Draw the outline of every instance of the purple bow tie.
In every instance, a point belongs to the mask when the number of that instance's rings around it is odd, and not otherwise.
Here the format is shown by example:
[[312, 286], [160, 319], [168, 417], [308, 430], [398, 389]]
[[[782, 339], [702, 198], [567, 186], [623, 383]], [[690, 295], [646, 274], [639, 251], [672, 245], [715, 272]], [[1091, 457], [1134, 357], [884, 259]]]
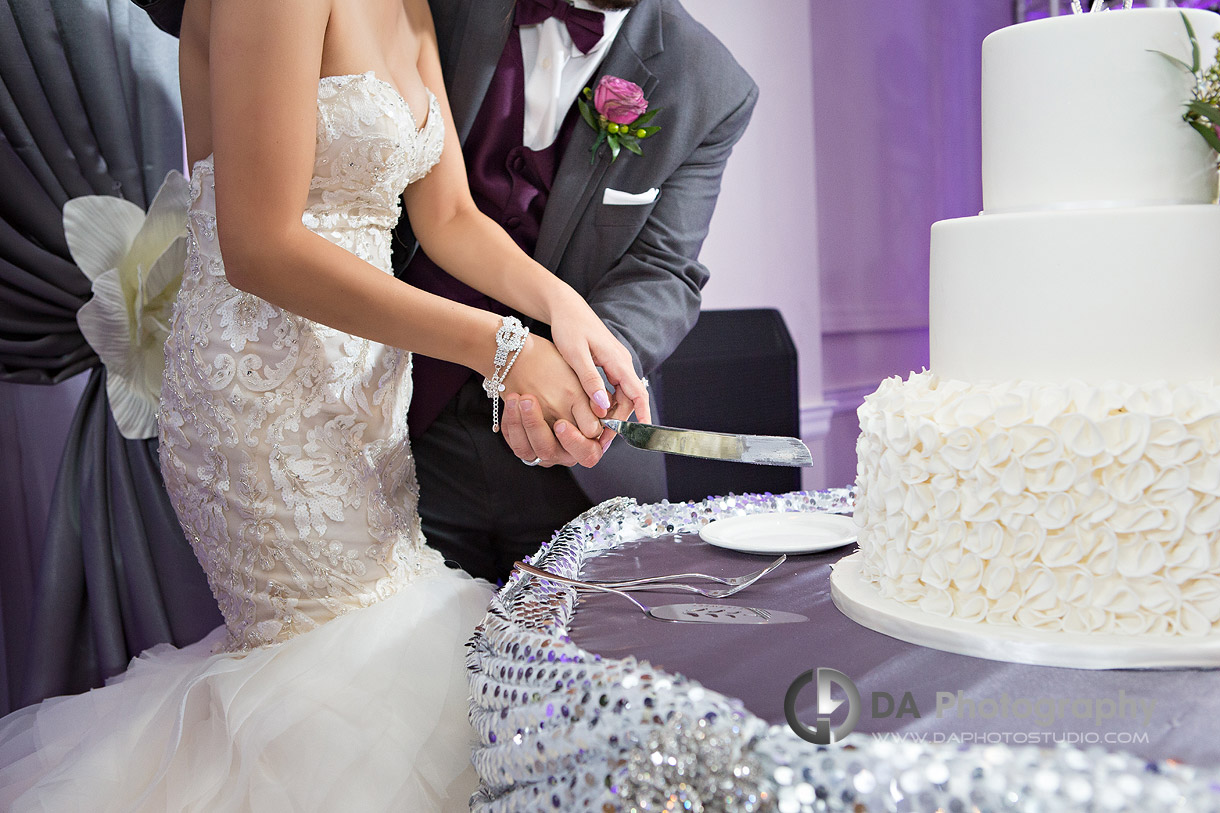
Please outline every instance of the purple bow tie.
[[554, 17], [564, 23], [574, 44], [584, 53], [588, 53], [602, 38], [604, 17], [601, 12], [576, 8], [563, 0], [516, 0], [515, 25], [520, 26], [535, 25], [543, 22], [550, 17]]

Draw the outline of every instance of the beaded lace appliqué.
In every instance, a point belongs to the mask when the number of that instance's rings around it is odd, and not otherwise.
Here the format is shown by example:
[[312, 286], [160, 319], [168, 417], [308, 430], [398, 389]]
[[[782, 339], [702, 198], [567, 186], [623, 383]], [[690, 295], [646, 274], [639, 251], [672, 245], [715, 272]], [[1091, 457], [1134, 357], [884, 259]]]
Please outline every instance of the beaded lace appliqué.
[[[405, 419], [411, 393], [409, 354], [301, 318], [227, 284], [216, 234], [211, 158], [198, 162], [192, 174], [188, 234], [188, 262], [171, 327], [160, 415], [160, 454], [168, 490], [220, 606], [230, 635], [225, 648], [238, 651], [284, 640], [336, 616], [391, 595], [417, 575], [442, 567], [440, 556], [424, 545], [417, 513], [418, 492]], [[390, 231], [399, 218], [402, 189], [425, 175], [440, 158], [444, 129], [438, 103], [432, 93], [425, 125], [418, 129], [411, 109], [393, 87], [371, 73], [324, 78], [319, 84], [315, 173], [302, 221], [307, 227], [390, 274]]]

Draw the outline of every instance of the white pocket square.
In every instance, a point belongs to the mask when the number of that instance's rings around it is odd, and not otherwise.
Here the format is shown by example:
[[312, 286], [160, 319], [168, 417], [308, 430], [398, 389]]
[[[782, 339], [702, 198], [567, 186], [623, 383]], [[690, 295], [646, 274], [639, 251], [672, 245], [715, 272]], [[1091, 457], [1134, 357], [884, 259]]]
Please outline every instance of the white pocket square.
[[603, 200], [603, 205], [642, 205], [649, 204], [655, 201], [659, 195], [659, 188], [653, 188], [641, 193], [629, 193], [607, 187], [604, 191]]

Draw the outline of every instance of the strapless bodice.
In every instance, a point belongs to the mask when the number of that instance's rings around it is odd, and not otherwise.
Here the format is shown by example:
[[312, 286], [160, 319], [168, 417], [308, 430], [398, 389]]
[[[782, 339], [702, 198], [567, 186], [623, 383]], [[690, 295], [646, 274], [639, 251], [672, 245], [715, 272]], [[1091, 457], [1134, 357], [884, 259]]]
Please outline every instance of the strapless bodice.
[[[444, 142], [443, 118], [435, 95], [428, 89], [426, 117], [421, 127], [410, 107], [394, 87], [371, 72], [330, 76], [319, 80], [314, 172], [302, 221], [307, 228], [339, 244], [384, 270], [390, 271], [390, 232], [401, 216], [401, 194], [408, 185], [424, 177], [439, 160]], [[213, 178], [213, 155], [195, 163], [191, 173], [193, 214], [205, 220], [214, 214], [211, 189]]]
[[406, 186], [424, 177], [440, 158], [444, 135], [443, 120], [436, 97], [428, 90], [428, 109], [422, 127], [398, 90], [371, 72], [360, 74], [324, 77], [319, 84], [315, 166], [304, 221], [311, 229], [356, 228], [371, 225], [390, 230], [399, 219], [401, 193]]

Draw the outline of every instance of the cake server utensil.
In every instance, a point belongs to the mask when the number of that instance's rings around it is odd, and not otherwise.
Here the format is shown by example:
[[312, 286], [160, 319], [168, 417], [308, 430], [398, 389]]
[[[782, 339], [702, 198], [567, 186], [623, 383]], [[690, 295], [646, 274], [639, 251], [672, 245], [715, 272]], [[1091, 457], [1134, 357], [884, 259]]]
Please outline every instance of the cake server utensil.
[[767, 566], [751, 573], [736, 576], [724, 577], [695, 572], [650, 576], [616, 580], [600, 579], [587, 579], [587, 583], [619, 589], [625, 589], [635, 586], [648, 584], [680, 582], [685, 579], [697, 579], [710, 581], [730, 587], [752, 583], [778, 567], [786, 561], [787, 555], [783, 554]]
[[805, 616], [791, 612], [723, 604], [701, 603], [682, 603], [657, 606], [647, 609], [648, 616], [665, 621], [728, 624], [769, 624], [802, 622], [809, 620]]
[[556, 581], [561, 581], [581, 589], [603, 590], [608, 589], [621, 592], [657, 590], [682, 591], [693, 593], [707, 598], [720, 599], [734, 595], [750, 586], [768, 572], [767, 569], [758, 571], [751, 579], [727, 586], [713, 587], [704, 587], [673, 581], [642, 581], [608, 583], [600, 581], [582, 581], [559, 576], [539, 568], [528, 570], [524, 567], [518, 569]]
[[812, 456], [807, 446], [797, 438], [776, 436], [717, 433], [647, 424], [613, 419], [600, 419], [603, 425], [619, 434], [631, 446], [647, 450], [702, 458], [780, 466], [808, 466], [813, 464]]
[[552, 573], [519, 561], [514, 564], [514, 569], [540, 578], [577, 587], [615, 594], [628, 600], [648, 616], [666, 621], [725, 624], [765, 624], [798, 622], [809, 620], [805, 616], [795, 613], [726, 604], [700, 603], [684, 603], [649, 607], [622, 590], [589, 583]]

